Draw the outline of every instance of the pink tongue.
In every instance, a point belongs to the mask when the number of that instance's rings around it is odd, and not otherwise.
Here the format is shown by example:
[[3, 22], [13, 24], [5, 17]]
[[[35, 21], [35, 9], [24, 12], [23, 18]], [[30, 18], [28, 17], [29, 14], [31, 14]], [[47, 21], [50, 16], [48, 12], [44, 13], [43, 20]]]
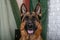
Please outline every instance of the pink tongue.
[[31, 34], [33, 33], [33, 30], [28, 30], [28, 33]]

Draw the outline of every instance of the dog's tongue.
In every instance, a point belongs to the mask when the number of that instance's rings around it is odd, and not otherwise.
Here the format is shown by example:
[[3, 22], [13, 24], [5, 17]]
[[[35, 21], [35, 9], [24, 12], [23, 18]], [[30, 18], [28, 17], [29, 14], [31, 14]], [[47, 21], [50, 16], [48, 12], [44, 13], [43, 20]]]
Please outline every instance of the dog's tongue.
[[33, 34], [33, 30], [28, 30], [29, 35], [30, 34]]

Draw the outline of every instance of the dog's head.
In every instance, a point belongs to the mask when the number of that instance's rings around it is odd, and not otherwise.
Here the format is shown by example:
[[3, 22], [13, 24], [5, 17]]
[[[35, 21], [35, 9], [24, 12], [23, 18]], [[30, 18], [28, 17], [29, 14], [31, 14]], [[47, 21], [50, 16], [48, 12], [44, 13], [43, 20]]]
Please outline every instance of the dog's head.
[[21, 11], [20, 9], [21, 13], [21, 19], [23, 23], [25, 21], [26, 22], [24, 28], [25, 31], [29, 34], [34, 34], [37, 29], [37, 26], [35, 25], [35, 21], [40, 22], [41, 16], [41, 8], [39, 3], [37, 4], [34, 11], [33, 12], [29, 12], [26, 7], [24, 3], [21, 5]]

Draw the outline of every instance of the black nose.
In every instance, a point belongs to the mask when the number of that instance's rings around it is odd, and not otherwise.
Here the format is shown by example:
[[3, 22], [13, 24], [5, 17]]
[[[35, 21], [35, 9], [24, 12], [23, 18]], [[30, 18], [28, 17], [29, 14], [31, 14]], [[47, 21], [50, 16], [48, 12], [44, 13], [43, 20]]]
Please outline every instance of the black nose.
[[32, 28], [32, 25], [29, 25], [29, 28]]
[[28, 22], [28, 28], [31, 29], [32, 29], [33, 25], [32, 21], [30, 19]]

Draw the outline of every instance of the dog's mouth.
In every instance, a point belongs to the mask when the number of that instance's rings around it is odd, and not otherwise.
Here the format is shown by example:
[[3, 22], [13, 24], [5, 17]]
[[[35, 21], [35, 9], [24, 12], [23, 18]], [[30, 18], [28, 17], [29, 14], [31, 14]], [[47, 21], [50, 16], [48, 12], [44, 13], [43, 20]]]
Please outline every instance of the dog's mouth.
[[26, 32], [30, 35], [34, 34], [37, 28], [35, 25], [26, 25], [25, 28]]

